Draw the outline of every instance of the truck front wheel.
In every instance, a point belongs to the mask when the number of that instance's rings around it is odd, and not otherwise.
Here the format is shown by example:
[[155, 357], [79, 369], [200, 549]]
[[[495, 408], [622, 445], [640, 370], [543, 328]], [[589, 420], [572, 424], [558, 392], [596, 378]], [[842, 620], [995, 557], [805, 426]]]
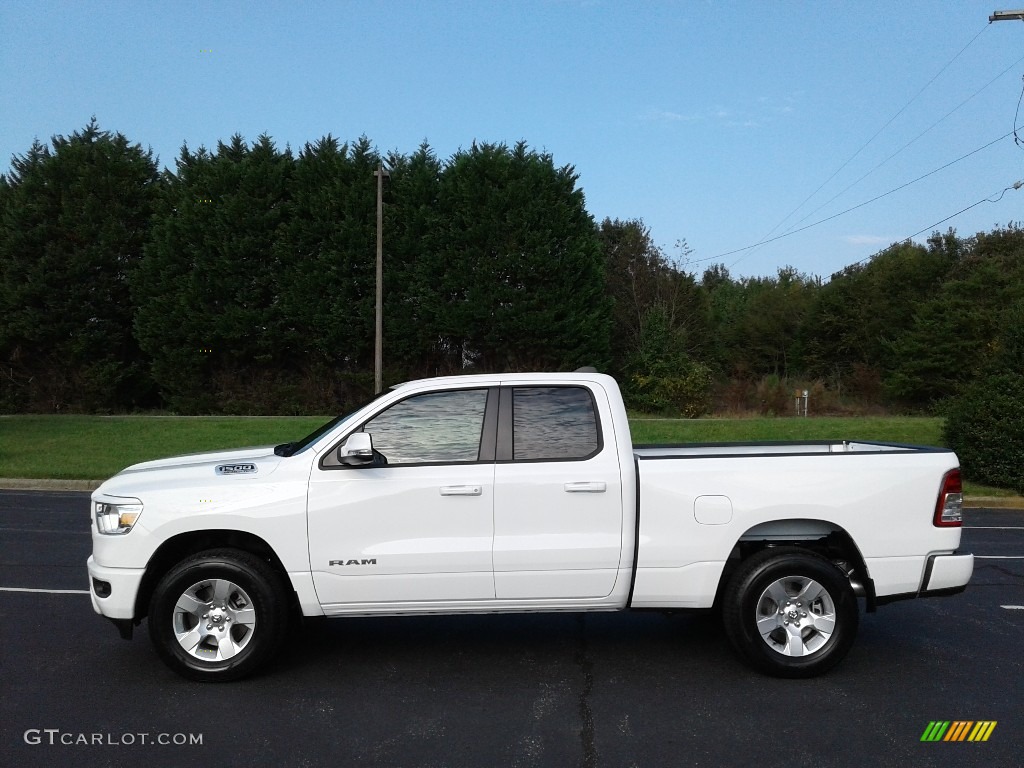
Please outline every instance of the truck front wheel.
[[149, 632], [157, 652], [170, 667], [187, 678], [202, 681], [230, 681], [249, 674], [273, 655], [283, 639], [287, 621], [287, 596], [282, 579], [266, 562], [247, 552], [239, 550], [210, 550], [187, 558], [169, 571], [160, 581], [153, 594], [149, 611]]
[[763, 550], [743, 562], [729, 581], [723, 605], [723, 622], [730, 641], [742, 658], [757, 670], [777, 677], [804, 678], [821, 674], [836, 665], [848, 652], [856, 634], [859, 617], [856, 597], [846, 576], [828, 560], [799, 547], [777, 547]]

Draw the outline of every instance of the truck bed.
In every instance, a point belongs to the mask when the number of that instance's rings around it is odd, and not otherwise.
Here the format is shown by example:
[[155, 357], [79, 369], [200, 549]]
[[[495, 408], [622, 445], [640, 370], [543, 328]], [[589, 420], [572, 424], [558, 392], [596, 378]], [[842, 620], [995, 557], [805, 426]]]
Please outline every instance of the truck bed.
[[634, 607], [709, 607], [724, 568], [738, 541], [809, 541], [837, 533], [857, 543], [880, 597], [923, 590], [929, 556], [954, 552], [959, 544], [959, 528], [936, 528], [932, 523], [941, 478], [958, 463], [949, 449], [876, 442], [836, 441], [635, 445], [639, 487], [638, 552]]

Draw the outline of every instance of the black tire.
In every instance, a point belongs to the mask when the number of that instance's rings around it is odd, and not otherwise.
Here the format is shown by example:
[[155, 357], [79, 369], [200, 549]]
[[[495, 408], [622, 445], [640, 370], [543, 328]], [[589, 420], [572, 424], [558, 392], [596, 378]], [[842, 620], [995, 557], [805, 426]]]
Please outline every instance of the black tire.
[[857, 599], [846, 575], [828, 560], [799, 547], [776, 547], [765, 549], [742, 562], [727, 585], [723, 607], [723, 621], [728, 638], [739, 655], [756, 670], [776, 677], [807, 678], [822, 674], [836, 665], [845, 657], [855, 638], [859, 620]]
[[156, 587], [150, 603], [148, 624], [150, 636], [158, 654], [169, 667], [186, 678], [204, 682], [226, 682], [244, 677], [269, 660], [281, 645], [287, 628], [288, 612], [288, 595], [283, 578], [267, 562], [248, 552], [230, 548], [202, 552], [185, 559], [165, 574]]

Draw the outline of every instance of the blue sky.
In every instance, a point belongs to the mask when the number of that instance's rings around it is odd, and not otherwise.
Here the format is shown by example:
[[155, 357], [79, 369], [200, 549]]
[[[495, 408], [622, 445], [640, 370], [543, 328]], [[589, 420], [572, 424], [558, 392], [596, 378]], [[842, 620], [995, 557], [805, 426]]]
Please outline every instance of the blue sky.
[[[443, 159], [475, 140], [512, 143], [521, 139], [576, 169], [593, 217], [642, 218], [670, 257], [677, 257], [676, 241], [685, 239], [693, 250], [688, 268], [699, 273], [709, 263], [724, 262], [735, 275], [769, 275], [785, 264], [824, 277], [1024, 179], [1024, 152], [1010, 137], [874, 203], [756, 249], [728, 253], [839, 213], [916, 179], [1011, 132], [1024, 76], [1024, 22], [987, 22], [999, 0], [943, 2], [679, 2], [588, 0], [325, 2], [263, 3], [29, 2], [0, 3], [0, 171], [38, 139], [80, 130], [94, 114], [102, 126], [151, 148], [171, 168], [182, 144], [212, 146], [238, 132], [250, 141], [263, 132], [295, 149], [330, 132], [345, 141], [366, 134], [381, 151], [412, 152], [425, 139]], [[1010, 190], [999, 202], [982, 204], [940, 226], [967, 235], [1023, 219], [1024, 191]], [[804, 201], [849, 160], [847, 165], [804, 205]]]

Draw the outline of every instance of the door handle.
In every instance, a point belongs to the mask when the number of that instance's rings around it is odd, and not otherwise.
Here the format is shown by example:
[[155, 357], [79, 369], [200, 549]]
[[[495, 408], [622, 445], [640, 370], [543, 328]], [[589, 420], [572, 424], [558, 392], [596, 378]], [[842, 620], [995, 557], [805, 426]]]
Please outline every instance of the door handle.
[[571, 482], [564, 485], [565, 492], [572, 493], [604, 493], [606, 490], [606, 482]]
[[482, 496], [482, 486], [478, 485], [458, 485], [456, 486], [442, 486], [439, 493], [443, 496]]

